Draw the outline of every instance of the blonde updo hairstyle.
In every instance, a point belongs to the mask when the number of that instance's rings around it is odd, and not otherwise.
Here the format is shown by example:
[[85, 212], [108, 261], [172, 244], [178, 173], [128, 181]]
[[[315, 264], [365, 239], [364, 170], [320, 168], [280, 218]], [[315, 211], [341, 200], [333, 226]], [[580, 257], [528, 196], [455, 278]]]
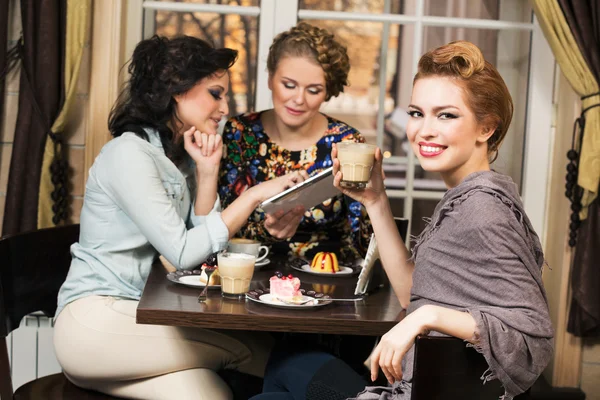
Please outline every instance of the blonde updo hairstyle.
[[419, 79], [436, 76], [451, 77], [463, 88], [465, 101], [474, 114], [478, 123], [487, 125], [496, 129], [487, 141], [489, 161], [493, 162], [497, 157], [499, 148], [511, 123], [513, 112], [513, 102], [507, 86], [495, 67], [485, 60], [482, 53], [478, 47], [468, 41], [455, 41], [430, 51], [422, 56], [418, 65], [418, 71], [414, 79], [413, 84]]
[[288, 57], [307, 57], [321, 66], [325, 74], [326, 88], [326, 101], [339, 95], [348, 84], [348, 76], [350, 65], [346, 47], [342, 45], [334, 39], [334, 35], [325, 29], [320, 28], [301, 21], [293, 28], [276, 36], [270, 48], [267, 63], [268, 73], [273, 76], [281, 59]]

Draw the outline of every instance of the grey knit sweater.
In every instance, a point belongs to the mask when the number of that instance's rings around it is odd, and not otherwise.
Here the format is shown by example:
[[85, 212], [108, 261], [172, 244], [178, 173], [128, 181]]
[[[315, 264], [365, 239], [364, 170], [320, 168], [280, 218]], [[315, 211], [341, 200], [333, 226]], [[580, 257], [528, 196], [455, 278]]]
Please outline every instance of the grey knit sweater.
[[[551, 360], [553, 349], [552, 340], [553, 334], [541, 272], [544, 259], [539, 239], [525, 213], [515, 185], [509, 177], [490, 171], [472, 173], [456, 187], [449, 190], [438, 204], [428, 225], [417, 239], [413, 249], [414, 269], [409, 313], [426, 304], [432, 304], [467, 312], [475, 319], [477, 327], [475, 348], [486, 358], [489, 368], [484, 374], [484, 380], [499, 379], [505, 390], [504, 398], [508, 400], [528, 389]], [[368, 387], [357, 399], [410, 400], [414, 346], [403, 359], [404, 380], [389, 387]], [[431, 335], [441, 335], [433, 331]]]

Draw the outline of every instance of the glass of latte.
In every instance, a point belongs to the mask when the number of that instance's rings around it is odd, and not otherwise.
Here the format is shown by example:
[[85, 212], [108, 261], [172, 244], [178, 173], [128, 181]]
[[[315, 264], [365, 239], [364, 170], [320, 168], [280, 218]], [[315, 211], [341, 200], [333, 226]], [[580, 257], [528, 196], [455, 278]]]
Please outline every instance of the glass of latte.
[[221, 279], [222, 296], [228, 298], [237, 299], [241, 299], [245, 298], [245, 293], [249, 291], [250, 285], [254, 271], [256, 257], [250, 254], [223, 252], [218, 254], [217, 259], [218, 265], [218, 269]]
[[340, 162], [340, 167], [342, 174], [342, 179], [340, 183], [341, 187], [357, 189], [365, 188], [369, 180], [372, 168], [374, 162], [376, 146], [370, 144], [346, 141], [335, 144], [338, 151], [337, 155]]

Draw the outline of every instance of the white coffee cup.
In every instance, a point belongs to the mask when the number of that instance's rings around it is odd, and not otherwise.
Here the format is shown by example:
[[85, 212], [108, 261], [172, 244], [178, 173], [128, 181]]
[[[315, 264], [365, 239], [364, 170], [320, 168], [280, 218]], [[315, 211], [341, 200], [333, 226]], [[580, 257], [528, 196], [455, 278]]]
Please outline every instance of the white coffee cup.
[[256, 262], [260, 262], [266, 258], [269, 252], [269, 248], [263, 245], [259, 242], [251, 239], [239, 238], [234, 238], [229, 241], [228, 246], [228, 251], [234, 253], [243, 253], [252, 255], [256, 258]]

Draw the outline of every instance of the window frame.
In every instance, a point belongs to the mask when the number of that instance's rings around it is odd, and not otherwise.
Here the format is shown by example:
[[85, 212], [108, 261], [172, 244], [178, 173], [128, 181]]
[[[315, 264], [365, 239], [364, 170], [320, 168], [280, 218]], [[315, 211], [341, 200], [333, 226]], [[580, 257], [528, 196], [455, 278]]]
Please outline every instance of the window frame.
[[[129, 0], [127, 4], [127, 19], [125, 59], [129, 58], [136, 43], [154, 32], [153, 19], [143, 10], [165, 10], [187, 12], [206, 12], [224, 14], [237, 14], [255, 16], [259, 18], [257, 75], [256, 80], [256, 111], [272, 107], [270, 92], [267, 85], [268, 76], [266, 62], [270, 44], [277, 34], [288, 29], [300, 20], [310, 19], [376, 22], [383, 23], [383, 36], [380, 52], [387, 57], [390, 24], [414, 25], [413, 57], [412, 74], [416, 73], [417, 64], [422, 52], [424, 29], [431, 26], [444, 27], [531, 31], [531, 40], [529, 70], [529, 81], [525, 122], [525, 140], [522, 165], [522, 193], [525, 209], [535, 229], [545, 244], [546, 213], [548, 198], [548, 186], [554, 132], [552, 128], [554, 117], [553, 94], [555, 77], [555, 60], [535, 17], [531, 23], [465, 18], [430, 16], [424, 14], [426, 0], [415, 0], [415, 14], [381, 14], [338, 11], [298, 10], [298, 0], [261, 0], [258, 6], [239, 6], [135, 0]], [[404, 198], [404, 215], [412, 221], [413, 201], [442, 199], [444, 192], [428, 190], [415, 190], [414, 185], [415, 166], [419, 163], [413, 153], [409, 152], [408, 157], [393, 156], [385, 160], [386, 164], [407, 164], [405, 190], [387, 190], [389, 198]], [[377, 144], [381, 147], [383, 143], [383, 131], [384, 109], [380, 106], [377, 115]], [[380, 63], [380, 77], [385, 77], [387, 65], [385, 61]], [[385, 99], [385, 88], [380, 87], [379, 104]], [[392, 0], [385, 0], [384, 10], [389, 11]], [[380, 85], [385, 85], [385, 79], [380, 79]]]

